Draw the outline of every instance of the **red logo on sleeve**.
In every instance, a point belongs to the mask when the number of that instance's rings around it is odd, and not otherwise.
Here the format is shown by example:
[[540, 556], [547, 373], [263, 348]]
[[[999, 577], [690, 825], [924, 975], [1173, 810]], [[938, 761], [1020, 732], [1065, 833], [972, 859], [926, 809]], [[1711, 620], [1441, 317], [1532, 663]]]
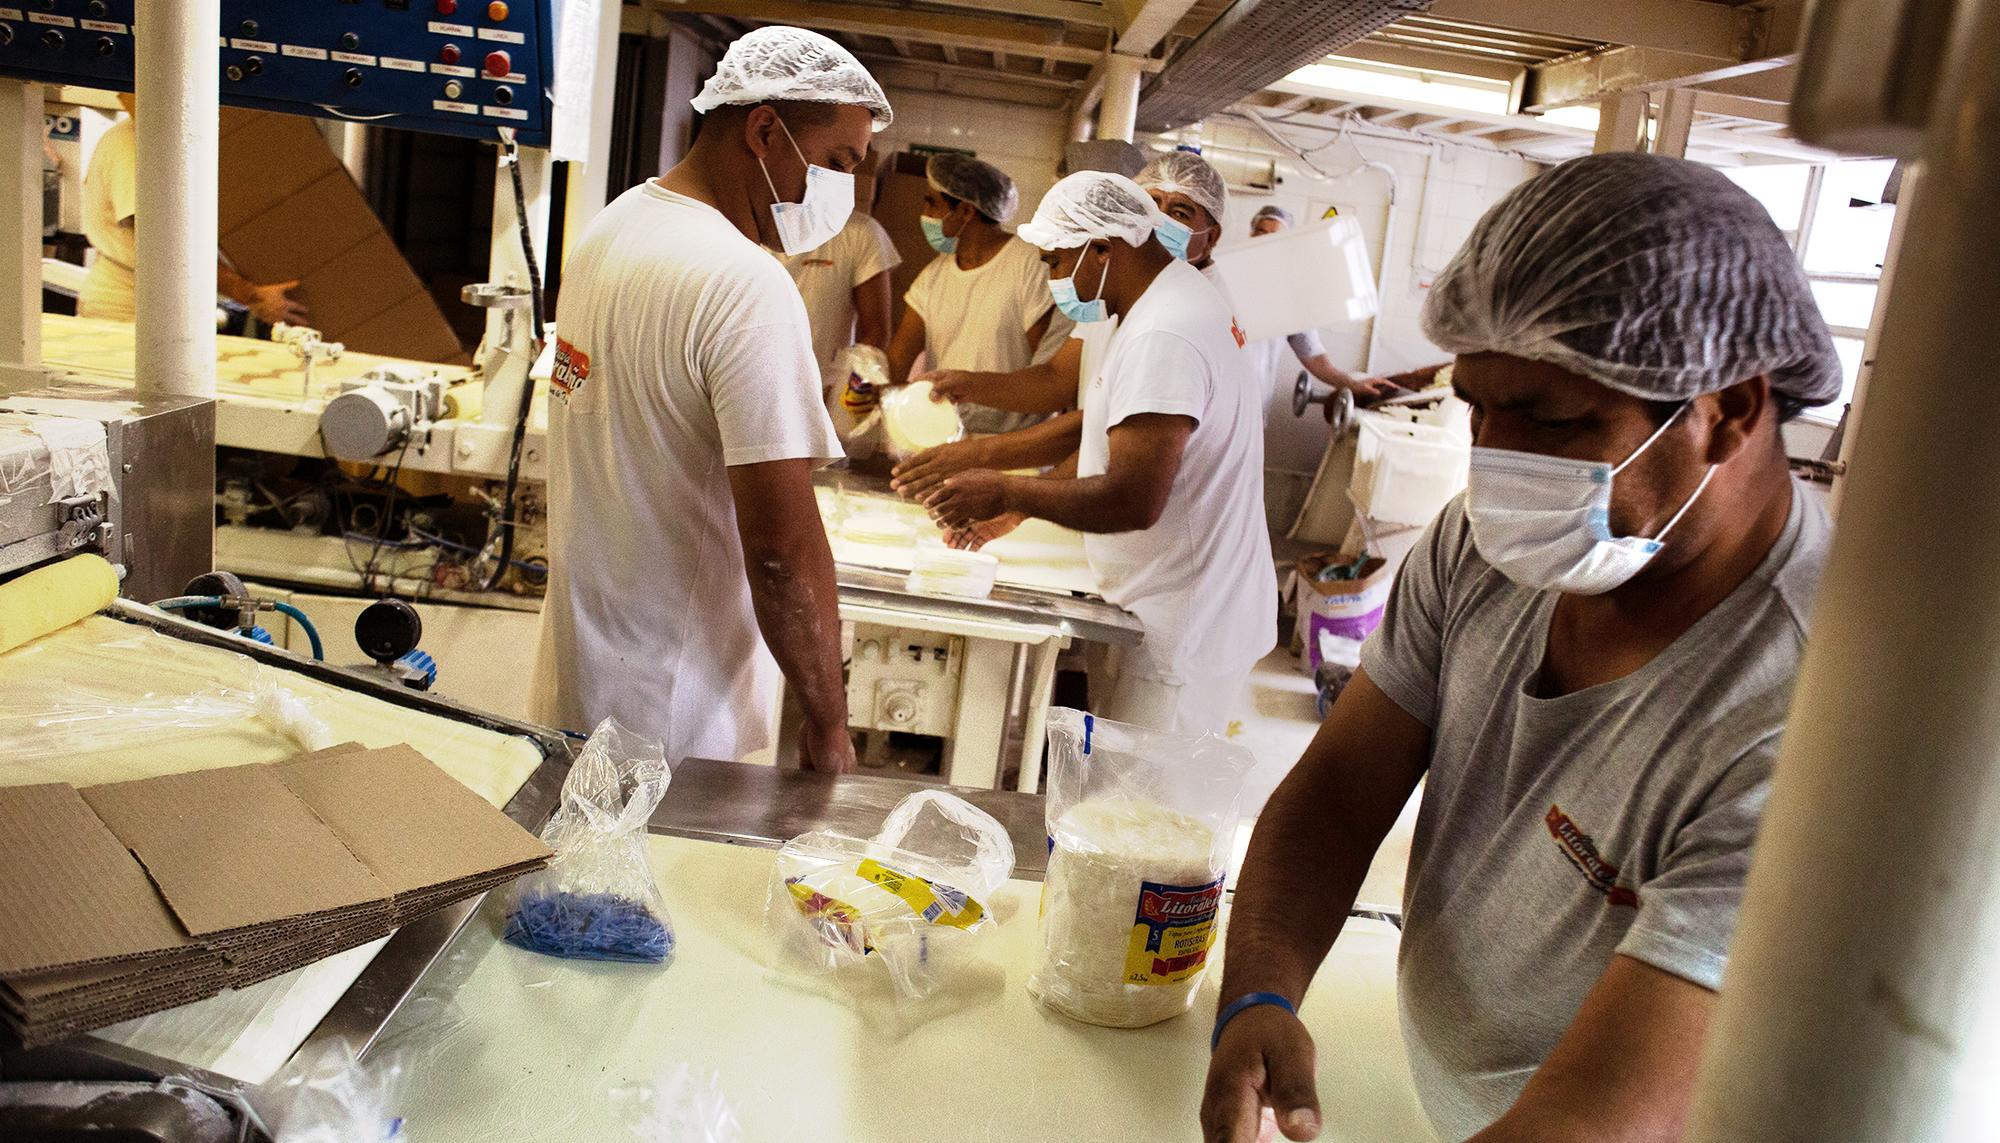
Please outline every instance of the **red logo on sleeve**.
[[1232, 315], [1231, 331], [1233, 338], [1240, 349], [1246, 346], [1246, 337], [1235, 318]]
[[587, 354], [558, 335], [553, 363], [551, 386], [557, 396], [565, 399], [587, 383], [590, 375], [590, 358]]

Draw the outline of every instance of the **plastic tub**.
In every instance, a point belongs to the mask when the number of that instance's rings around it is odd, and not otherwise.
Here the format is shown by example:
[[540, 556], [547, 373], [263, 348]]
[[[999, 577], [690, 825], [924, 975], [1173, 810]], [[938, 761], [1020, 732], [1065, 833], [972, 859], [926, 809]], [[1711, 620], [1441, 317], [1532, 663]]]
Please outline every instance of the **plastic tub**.
[[1390, 523], [1418, 526], [1427, 524], [1447, 502], [1467, 485], [1471, 441], [1449, 430], [1431, 425], [1411, 423], [1364, 411], [1359, 416], [1359, 436], [1350, 489], [1356, 507], [1369, 518]]
[[1379, 304], [1365, 238], [1358, 224], [1348, 218], [1337, 218], [1223, 248], [1215, 254], [1216, 275], [1246, 339], [1260, 341], [1313, 329], [1334, 328], [1375, 317]]

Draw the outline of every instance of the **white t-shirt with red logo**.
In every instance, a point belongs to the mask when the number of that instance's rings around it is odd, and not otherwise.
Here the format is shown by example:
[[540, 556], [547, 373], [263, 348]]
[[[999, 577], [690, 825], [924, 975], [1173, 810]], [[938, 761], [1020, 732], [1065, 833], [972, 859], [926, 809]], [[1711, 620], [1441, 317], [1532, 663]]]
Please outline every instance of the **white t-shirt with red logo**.
[[1172, 684], [1244, 675], [1276, 644], [1276, 579], [1263, 507], [1263, 391], [1249, 374], [1249, 362], [1231, 306], [1200, 271], [1178, 260], [1164, 268], [1121, 321], [1104, 352], [1104, 363], [1084, 385], [1079, 475], [1087, 478], [1107, 472], [1111, 429], [1139, 414], [1176, 414], [1196, 420], [1162, 518], [1145, 531], [1085, 535], [1085, 552], [1105, 598], [1135, 613], [1145, 628], [1144, 642], [1125, 657], [1123, 672]]
[[801, 299], [784, 268], [712, 208], [648, 181], [626, 192], [597, 215], [570, 254], [558, 313], [554, 392], [549, 419], [550, 576], [538, 655], [537, 716], [549, 725], [586, 732], [607, 716], [665, 742], [670, 761], [692, 756], [733, 760], [767, 746], [781, 676], [757, 631], [726, 468], [786, 459], [828, 460], [842, 453], [820, 397], [820, 376]]

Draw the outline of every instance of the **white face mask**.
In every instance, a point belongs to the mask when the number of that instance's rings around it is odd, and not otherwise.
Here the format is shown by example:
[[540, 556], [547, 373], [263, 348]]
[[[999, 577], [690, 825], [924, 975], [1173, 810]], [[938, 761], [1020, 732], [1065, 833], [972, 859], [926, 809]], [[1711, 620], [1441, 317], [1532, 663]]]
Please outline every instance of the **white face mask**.
[[1666, 536], [1704, 491], [1716, 470], [1712, 464], [1689, 499], [1653, 539], [1611, 536], [1608, 517], [1614, 476], [1658, 440], [1688, 407], [1686, 403], [1621, 464], [1572, 460], [1509, 450], [1477, 448], [1472, 449], [1466, 509], [1479, 555], [1514, 582], [1530, 589], [1589, 595], [1602, 594], [1625, 584], [1641, 571], [1661, 549]]
[[853, 175], [808, 163], [780, 118], [780, 125], [807, 172], [806, 188], [802, 202], [790, 203], [781, 200], [763, 159], [759, 162], [774, 199], [771, 209], [783, 252], [788, 255], [804, 254], [827, 243], [843, 228], [852, 212], [855, 200]]

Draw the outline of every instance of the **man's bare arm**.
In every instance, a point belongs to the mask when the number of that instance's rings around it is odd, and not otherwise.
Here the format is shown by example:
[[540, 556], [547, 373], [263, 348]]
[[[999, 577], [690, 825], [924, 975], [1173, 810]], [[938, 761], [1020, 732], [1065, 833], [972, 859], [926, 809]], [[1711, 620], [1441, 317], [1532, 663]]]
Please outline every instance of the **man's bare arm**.
[[857, 344], [872, 346], [887, 351], [892, 333], [890, 326], [890, 316], [892, 309], [892, 289], [890, 272], [885, 270], [854, 286], [852, 294], [856, 317], [855, 340]]
[[1070, 337], [1049, 360], [1011, 372], [990, 372], [938, 370], [923, 374], [941, 398], [972, 403], [1001, 410], [1026, 413], [1061, 412], [1075, 408], [1083, 342]]
[[1013, 432], [952, 443], [926, 450], [898, 465], [893, 472], [892, 487], [907, 498], [917, 501], [952, 474], [975, 469], [1007, 470], [1051, 466], [1075, 454], [1081, 441], [1082, 412], [1071, 412]]
[[847, 773], [856, 766], [851, 738], [848, 733], [841, 633], [833, 559], [812, 487], [813, 461], [796, 459], [729, 467], [728, 472], [748, 582], [760, 631], [805, 713], [802, 761], [808, 768]]
[[1043, 519], [1079, 531], [1102, 534], [1142, 530], [1156, 523], [1166, 508], [1187, 442], [1197, 422], [1184, 415], [1149, 413], [1132, 416], [1110, 429], [1106, 471], [1100, 475], [1077, 478], [1058, 476], [1008, 476], [987, 470], [966, 471], [946, 479], [922, 499], [927, 509], [946, 529], [959, 528], [1012, 513]]

